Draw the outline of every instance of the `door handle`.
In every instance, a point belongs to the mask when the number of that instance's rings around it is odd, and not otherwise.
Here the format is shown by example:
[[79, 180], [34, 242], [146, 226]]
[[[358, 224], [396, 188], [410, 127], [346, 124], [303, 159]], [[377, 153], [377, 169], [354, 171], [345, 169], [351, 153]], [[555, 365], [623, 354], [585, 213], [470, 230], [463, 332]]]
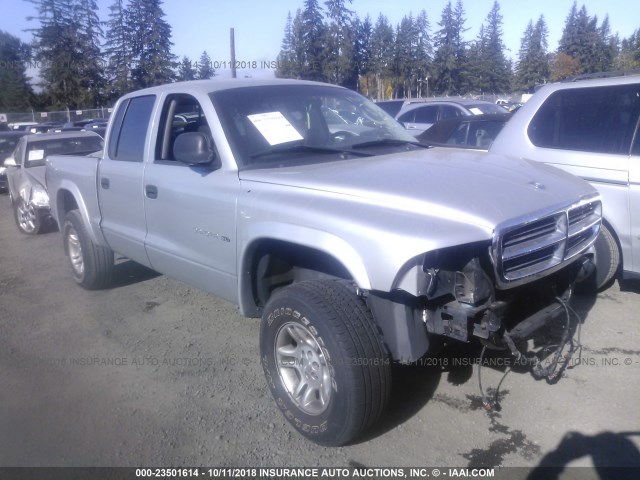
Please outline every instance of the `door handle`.
[[104, 189], [109, 189], [110, 185], [110, 182], [108, 178], [104, 177], [102, 177], [100, 181], [101, 187]]
[[151, 199], [156, 199], [158, 195], [158, 190], [156, 186], [152, 185], [146, 185], [145, 188], [145, 192], [147, 197]]

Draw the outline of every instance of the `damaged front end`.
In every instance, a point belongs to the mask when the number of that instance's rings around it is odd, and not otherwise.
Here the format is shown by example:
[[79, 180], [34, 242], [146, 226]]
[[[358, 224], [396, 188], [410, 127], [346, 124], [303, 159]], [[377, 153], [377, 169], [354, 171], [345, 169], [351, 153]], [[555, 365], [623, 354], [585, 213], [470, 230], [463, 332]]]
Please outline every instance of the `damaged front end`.
[[421, 265], [408, 270], [399, 281], [399, 288], [390, 293], [369, 292], [368, 302], [377, 319], [390, 352], [394, 359], [404, 363], [415, 361], [426, 354], [435, 336], [466, 342], [476, 338], [489, 348], [509, 349], [516, 355], [515, 343], [530, 337], [543, 326], [564, 314], [575, 282], [592, 269], [588, 251], [598, 235], [601, 221], [601, 207], [599, 199], [591, 199], [577, 205], [554, 211], [534, 219], [500, 225], [496, 230], [491, 245], [483, 243], [447, 248], [424, 254]]

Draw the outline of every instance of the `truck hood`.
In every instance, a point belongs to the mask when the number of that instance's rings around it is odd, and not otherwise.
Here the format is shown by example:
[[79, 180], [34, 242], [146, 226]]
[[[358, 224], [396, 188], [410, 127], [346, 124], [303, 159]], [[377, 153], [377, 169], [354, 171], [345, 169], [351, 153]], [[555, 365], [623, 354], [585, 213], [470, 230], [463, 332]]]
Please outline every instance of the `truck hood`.
[[503, 221], [569, 204], [596, 193], [595, 189], [582, 180], [545, 164], [488, 153], [445, 148], [434, 148], [428, 150], [320, 163], [293, 167], [242, 170], [239, 177], [246, 182], [257, 182], [310, 190], [320, 193], [350, 197], [352, 201], [357, 201], [476, 225], [485, 229], [491, 229]]

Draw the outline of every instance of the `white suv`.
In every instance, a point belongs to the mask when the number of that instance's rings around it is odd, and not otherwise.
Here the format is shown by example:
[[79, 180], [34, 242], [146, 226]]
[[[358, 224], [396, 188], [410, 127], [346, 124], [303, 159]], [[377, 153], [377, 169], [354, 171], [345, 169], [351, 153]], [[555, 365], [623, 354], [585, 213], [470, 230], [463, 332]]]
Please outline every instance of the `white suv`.
[[603, 228], [595, 246], [596, 273], [593, 278], [598, 289], [608, 285], [617, 273], [622, 273], [625, 278], [640, 278], [640, 75], [635, 71], [631, 75], [603, 78], [584, 76], [568, 81], [545, 85], [516, 113], [493, 142], [490, 151], [548, 163], [585, 179], [600, 191], [603, 199]]

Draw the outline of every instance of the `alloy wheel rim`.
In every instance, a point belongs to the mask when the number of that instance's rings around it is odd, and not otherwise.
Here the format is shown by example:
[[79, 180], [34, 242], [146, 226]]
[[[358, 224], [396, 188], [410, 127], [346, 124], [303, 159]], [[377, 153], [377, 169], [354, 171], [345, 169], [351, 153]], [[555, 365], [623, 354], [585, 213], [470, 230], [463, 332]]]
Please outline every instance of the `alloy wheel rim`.
[[297, 323], [290, 322], [283, 325], [277, 333], [275, 343], [275, 355], [278, 372], [282, 383], [294, 404], [301, 410], [310, 415], [320, 415], [326, 410], [331, 400], [332, 386], [332, 377], [324, 354], [316, 339], [307, 328]]
[[18, 208], [18, 215], [20, 227], [25, 231], [29, 233], [35, 231], [36, 214], [34, 209], [32, 205], [30, 205], [23, 201], [20, 201]]
[[74, 228], [70, 227], [67, 234], [67, 249], [69, 256], [70, 262], [73, 269], [76, 274], [81, 277], [84, 272], [84, 264], [81, 245], [78, 234]]

